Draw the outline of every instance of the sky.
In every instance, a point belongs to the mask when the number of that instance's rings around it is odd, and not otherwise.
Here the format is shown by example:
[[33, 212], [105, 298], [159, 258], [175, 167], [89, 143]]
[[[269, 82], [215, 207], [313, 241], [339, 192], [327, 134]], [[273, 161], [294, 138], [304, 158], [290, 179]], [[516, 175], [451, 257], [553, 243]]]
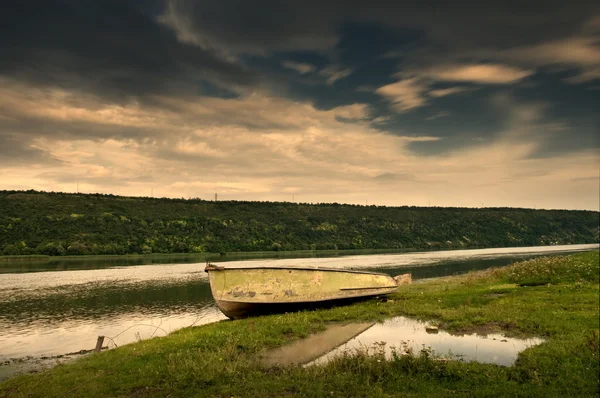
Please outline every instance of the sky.
[[600, 2], [463, 2], [313, 1], [230, 0], [208, 1], [174, 0], [14, 0], [3, 2], [0, 21], [0, 189], [54, 191], [203, 199], [241, 200], [344, 203], [395, 206], [511, 207], [600, 210]]

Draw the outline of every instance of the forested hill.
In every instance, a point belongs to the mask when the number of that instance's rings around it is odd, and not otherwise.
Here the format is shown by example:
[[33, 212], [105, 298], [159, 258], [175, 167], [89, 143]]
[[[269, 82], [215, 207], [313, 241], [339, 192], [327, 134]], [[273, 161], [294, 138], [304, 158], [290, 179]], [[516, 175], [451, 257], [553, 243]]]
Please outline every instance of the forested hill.
[[449, 248], [527, 246], [557, 244], [592, 243], [599, 241], [599, 213], [590, 211], [543, 210], [500, 208], [486, 208], [388, 207], [329, 204], [307, 204], [264, 202], [243, 202], [125, 197], [97, 194], [71, 194], [28, 191], [0, 191], [0, 250], [2, 254], [45, 254], [52, 255], [203, 252], [261, 251], [267, 250], [409, 248]]

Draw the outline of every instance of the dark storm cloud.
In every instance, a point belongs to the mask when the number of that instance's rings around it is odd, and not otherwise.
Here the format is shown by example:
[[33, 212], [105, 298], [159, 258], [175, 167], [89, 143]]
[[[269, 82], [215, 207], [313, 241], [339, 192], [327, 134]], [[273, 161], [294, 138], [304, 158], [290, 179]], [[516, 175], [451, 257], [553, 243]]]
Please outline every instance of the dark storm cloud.
[[41, 149], [33, 147], [30, 139], [21, 135], [0, 131], [0, 167], [11, 167], [35, 165], [61, 165], [61, 161], [53, 157], [47, 152]]
[[212, 51], [181, 43], [170, 29], [156, 22], [155, 10], [141, 7], [143, 3], [132, 1], [92, 1], [75, 0], [71, 1], [15, 1], [3, 5], [0, 15], [0, 46], [2, 53], [0, 60], [0, 75], [37, 85], [59, 86], [64, 88], [90, 92], [108, 97], [113, 100], [167, 93], [178, 93], [222, 95], [228, 86], [246, 86], [253, 83], [258, 76], [237, 63], [225, 60]]
[[200, 46], [225, 48], [237, 52], [260, 53], [267, 51], [321, 50], [332, 47], [336, 41], [336, 28], [338, 17], [331, 14], [326, 5], [321, 11], [316, 4], [300, 2], [284, 2], [273, 0], [251, 2], [243, 1], [168, 1], [164, 21], [180, 33], [182, 37], [196, 41]]
[[[595, 2], [570, 3], [554, 1], [540, 3], [486, 4], [434, 2], [391, 3], [381, 0], [365, 2], [320, 1], [284, 2], [272, 0], [243, 1], [135, 0], [67, 1], [16, 1], [3, 7], [0, 17], [0, 76], [36, 87], [54, 86], [101, 96], [103, 101], [83, 105], [87, 108], [133, 99], [143, 102], [144, 111], [167, 110], [180, 118], [169, 118], [170, 127], [185, 135], [188, 127], [241, 126], [254, 131], [297, 128], [287, 118], [280, 123], [254, 108], [242, 112], [235, 107], [215, 107], [209, 115], [183, 109], [180, 102], [170, 103], [152, 98], [156, 94], [195, 100], [194, 96], [237, 97], [238, 87], [259, 87], [274, 96], [309, 102], [320, 110], [358, 103], [368, 104], [370, 117], [387, 121], [372, 126], [392, 134], [440, 137], [439, 141], [418, 141], [408, 145], [415, 153], [433, 155], [462, 147], [488, 144], [504, 132], [503, 114], [490, 106], [486, 99], [500, 89], [489, 86], [459, 95], [433, 95], [434, 90], [464, 90], [466, 82], [430, 83], [415, 95], [421, 102], [402, 114], [375, 90], [398, 81], [397, 72], [450, 62], [485, 62], [479, 54], [503, 53], [517, 68], [524, 53], [501, 52], [516, 46], [532, 47], [580, 33], [583, 25], [600, 12]], [[521, 89], [519, 98], [537, 100], [535, 93], [541, 93], [555, 104], [552, 114], [573, 128], [567, 137], [559, 133], [547, 134], [537, 156], [550, 156], [559, 152], [599, 146], [594, 137], [599, 121], [594, 111], [599, 101], [592, 91], [541, 82], [539, 87]], [[0, 127], [20, 134], [65, 139], [132, 139], [140, 141], [167, 133], [158, 127], [112, 124], [108, 121], [60, 120], [25, 114], [10, 121], [0, 121]], [[63, 99], [67, 105], [81, 107], [77, 95]], [[540, 65], [534, 62], [528, 82], [539, 75]]]
[[[343, 79], [332, 81], [337, 89], [347, 80], [355, 89], [359, 84], [381, 85], [389, 78], [393, 61], [377, 59], [387, 52], [401, 51], [404, 56], [409, 52], [413, 61], [428, 62], [448, 55], [458, 47], [482, 47], [504, 48], [522, 44], [532, 45], [540, 42], [564, 37], [578, 31], [584, 21], [597, 12], [598, 7], [591, 2], [575, 5], [556, 1], [537, 6], [487, 4], [481, 5], [434, 2], [407, 4], [395, 4], [377, 0], [366, 3], [334, 1], [279, 2], [274, 0], [244, 1], [137, 1], [130, 0], [72, 1], [25, 1], [4, 5], [0, 18], [0, 45], [3, 51], [0, 61], [0, 74], [39, 85], [54, 85], [109, 96], [111, 100], [162, 93], [236, 97], [235, 88], [272, 80], [270, 90], [288, 84], [285, 79], [270, 79], [270, 70], [250, 69], [244, 66], [245, 54], [271, 55], [306, 51], [296, 59], [277, 58], [278, 65], [293, 62], [319, 67], [311, 78], [321, 84], [329, 80], [323, 74], [337, 62], [339, 71], [347, 71]], [[311, 51], [322, 51], [330, 63], [313, 64], [309, 57]], [[297, 96], [326, 102], [324, 93], [317, 90], [314, 95]], [[241, 58], [227, 57], [242, 53]]]
[[507, 47], [541, 42], [570, 35], [580, 30], [582, 22], [599, 12], [600, 7], [592, 2], [581, 2], [577, 4], [562, 1], [494, 3], [428, 1], [411, 3], [377, 0], [365, 2], [329, 1], [312, 0], [289, 2], [282, 2], [275, 0], [260, 0], [256, 1], [232, 0], [199, 2], [191, 0], [170, 0], [166, 15], [168, 23], [183, 34], [195, 37], [199, 45], [224, 47], [243, 52], [306, 50], [307, 49], [325, 50], [337, 44], [340, 25], [343, 21], [377, 22], [388, 26], [421, 29], [434, 41], [454, 46], [488, 46]]
[[21, 115], [17, 118], [9, 120], [4, 120], [0, 119], [0, 131], [13, 131], [15, 135], [24, 139], [30, 140], [40, 136], [53, 139], [66, 140], [80, 139], [101, 140], [112, 138], [125, 140], [132, 139], [139, 141], [155, 136], [159, 136], [161, 132], [159, 129], [146, 126], [142, 127], [130, 126], [89, 121], [65, 120], [47, 118]]
[[[418, 72], [433, 65], [496, 62], [500, 71], [512, 68], [527, 79], [506, 79], [505, 86], [522, 85], [522, 97], [526, 100], [541, 89], [525, 86], [544, 64], [564, 63], [565, 55], [556, 53], [564, 48], [538, 47], [584, 33], [590, 34], [593, 18], [600, 14], [600, 7], [594, 2], [565, 3], [561, 1], [500, 3], [446, 2], [391, 3], [377, 0], [366, 3], [333, 1], [280, 2], [276, 1], [226, 1], [201, 3], [189, 0], [170, 0], [163, 21], [179, 33], [180, 38], [203, 48], [219, 48], [248, 59], [247, 54], [254, 54], [251, 63], [278, 82], [277, 92], [289, 98], [308, 100], [321, 110], [354, 103], [369, 103], [372, 117], [395, 115], [395, 109], [374, 93], [377, 88], [398, 81], [393, 75], [398, 71]], [[506, 115], [490, 106], [488, 98], [505, 88], [486, 84], [480, 77], [478, 81], [455, 82], [440, 86], [443, 82], [430, 83], [418, 95], [423, 102], [388, 123], [373, 126], [394, 134], [431, 135], [443, 140], [410, 143], [409, 148], [419, 154], [436, 155], [460, 148], [487, 145], [506, 132]], [[597, 106], [599, 101], [582, 92], [587, 89], [568, 87], [555, 76], [555, 83], [545, 97], [553, 99], [553, 110], [544, 116], [550, 121], [559, 114], [561, 122], [569, 126], [567, 133], [544, 133], [531, 128], [529, 139], [538, 138], [542, 142], [533, 156], [548, 156], [599, 146], [590, 129], [596, 119], [587, 108]], [[319, 71], [328, 66], [319, 56], [352, 71], [349, 75], [335, 82], [332, 90], [319, 80]], [[572, 76], [582, 75], [582, 62], [589, 72], [594, 66], [585, 64], [591, 56], [582, 53], [583, 59], [566, 64]], [[308, 66], [302, 74], [283, 66], [291, 61]], [[372, 87], [371, 92], [358, 89], [366, 85]], [[544, 56], [538, 60], [531, 48]], [[467, 95], [456, 95], [462, 91], [473, 90]], [[522, 49], [513, 54], [513, 48]]]

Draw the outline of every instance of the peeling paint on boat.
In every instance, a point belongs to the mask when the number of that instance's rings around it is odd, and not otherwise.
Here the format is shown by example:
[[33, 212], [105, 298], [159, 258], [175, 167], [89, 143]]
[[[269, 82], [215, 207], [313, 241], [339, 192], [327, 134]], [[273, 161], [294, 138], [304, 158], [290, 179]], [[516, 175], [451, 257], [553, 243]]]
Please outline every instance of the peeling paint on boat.
[[397, 290], [399, 281], [406, 283], [406, 277], [397, 280], [387, 274], [347, 270], [303, 267], [268, 267], [246, 268], [227, 268], [208, 265], [206, 270], [209, 274], [209, 280], [213, 296], [218, 306], [225, 315], [234, 318], [244, 315], [238, 312], [250, 311], [259, 305], [315, 303], [388, 294]]

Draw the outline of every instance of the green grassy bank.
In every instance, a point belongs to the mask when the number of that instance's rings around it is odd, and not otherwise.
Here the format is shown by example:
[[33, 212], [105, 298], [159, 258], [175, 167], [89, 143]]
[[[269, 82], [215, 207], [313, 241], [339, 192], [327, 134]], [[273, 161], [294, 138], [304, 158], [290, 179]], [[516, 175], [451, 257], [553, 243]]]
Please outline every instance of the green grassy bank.
[[[541, 396], [599, 396], [599, 303], [599, 257], [597, 251], [561, 257], [540, 258], [497, 269], [455, 277], [437, 279], [404, 287], [388, 301], [375, 300], [329, 310], [311, 311], [225, 322], [179, 330], [166, 337], [152, 339], [90, 356], [68, 365], [60, 365], [45, 373], [15, 377], [0, 384], [0, 396], [233, 396], [382, 396]], [[338, 359], [322, 367], [264, 368], [257, 364], [256, 355], [262, 351], [324, 329], [328, 323], [358, 320], [383, 320], [398, 315], [405, 315], [438, 323], [441, 328], [457, 333], [500, 332], [514, 336], [541, 336], [546, 342], [523, 352], [513, 367], [453, 361], [434, 361], [427, 353], [411, 357], [402, 356], [390, 361], [360, 355]]]

